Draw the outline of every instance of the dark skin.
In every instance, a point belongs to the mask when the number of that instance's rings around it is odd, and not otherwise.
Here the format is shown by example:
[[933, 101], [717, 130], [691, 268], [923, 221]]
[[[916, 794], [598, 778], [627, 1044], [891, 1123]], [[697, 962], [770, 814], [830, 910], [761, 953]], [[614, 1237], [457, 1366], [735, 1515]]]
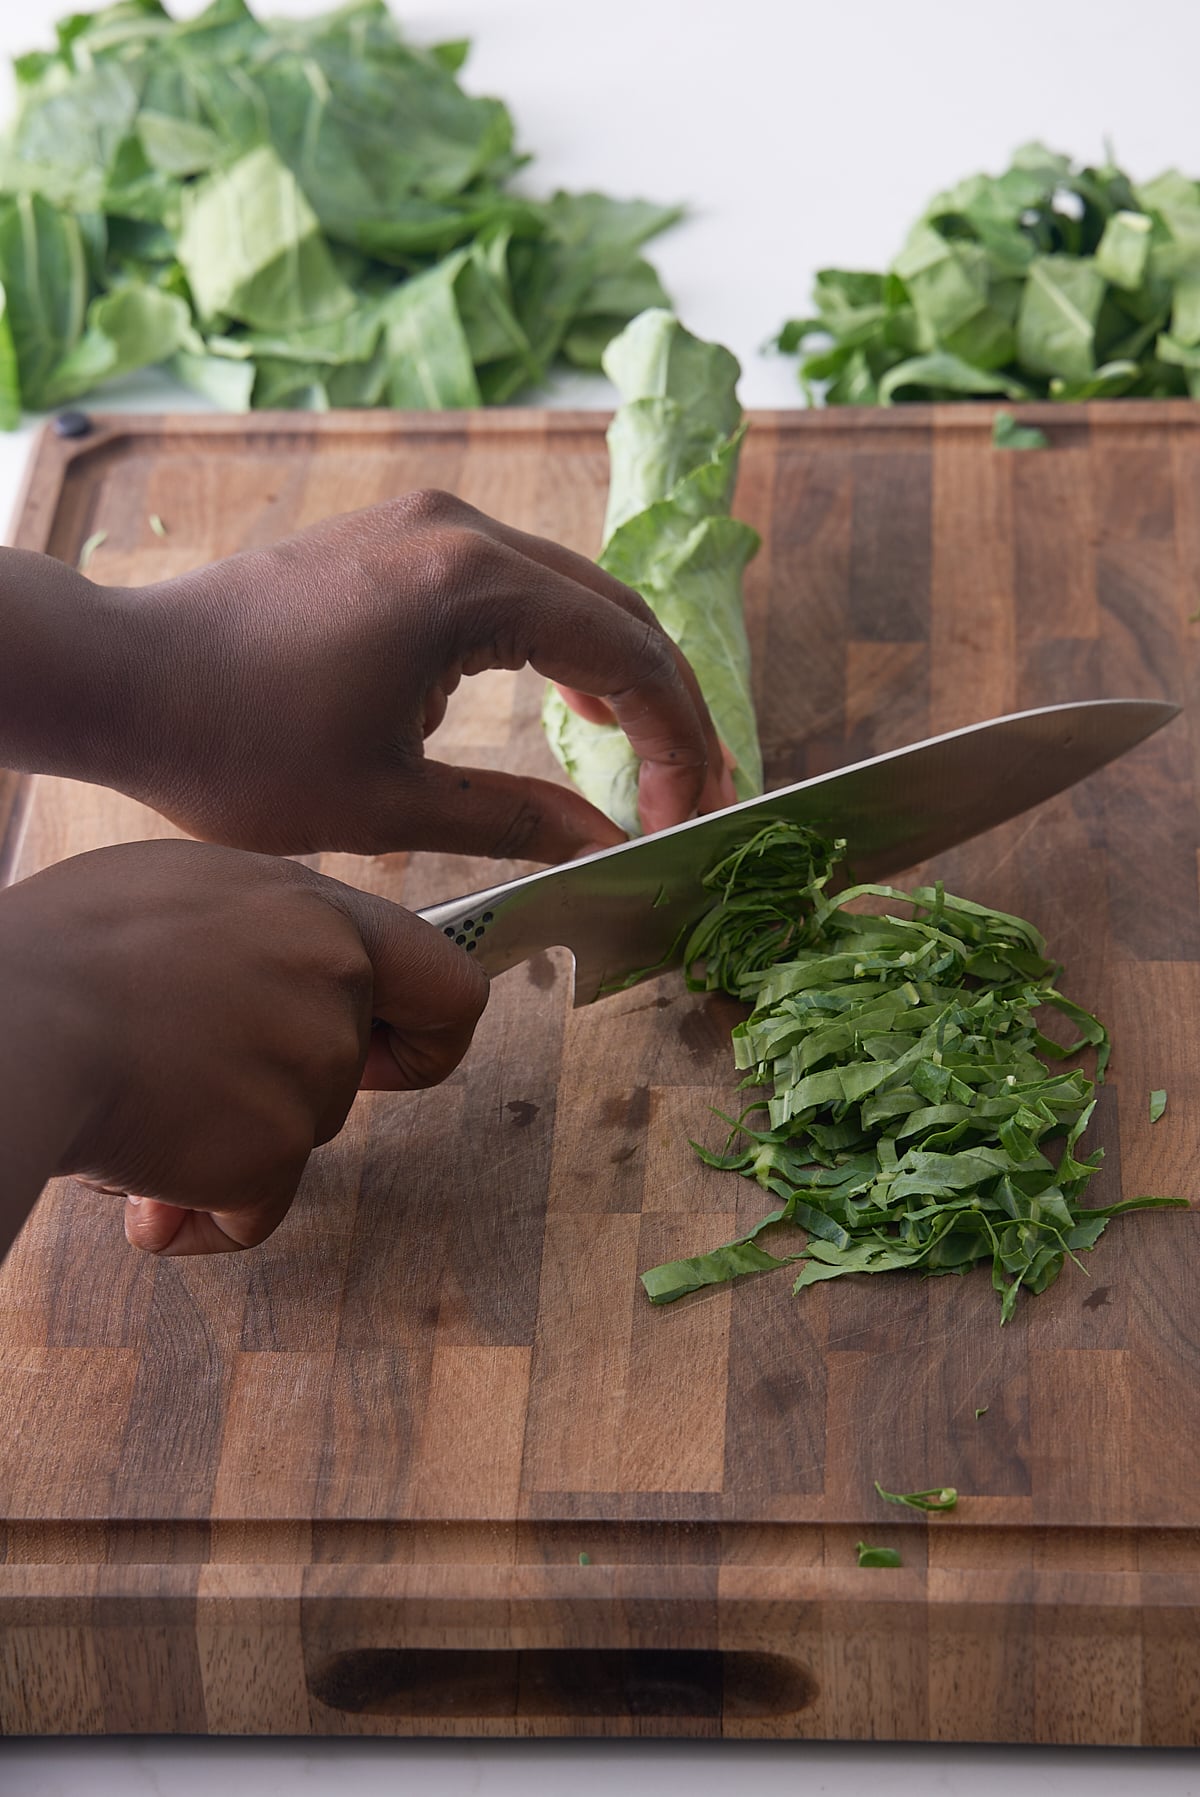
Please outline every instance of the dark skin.
[[639, 799], [644, 827], [655, 830], [733, 801], [732, 783], [692, 673], [639, 598], [580, 556], [497, 523], [445, 494], [416, 494], [151, 588], [103, 589], [52, 559], [0, 550], [0, 764], [108, 784], [150, 805], [204, 843], [142, 842], [75, 857], [0, 894], [0, 1252], [6, 1249], [48, 1176], [69, 1173], [126, 1198], [126, 1235], [137, 1246], [168, 1255], [236, 1249], [262, 1242], [287, 1212], [311, 1151], [340, 1130], [357, 1089], [410, 1090], [442, 1081], [461, 1060], [487, 999], [487, 979], [462, 951], [409, 912], [276, 857], [299, 852], [428, 849], [555, 861], [621, 841], [621, 832], [570, 788], [492, 770], [448, 767], [423, 752], [461, 678], [484, 669], [529, 666], [557, 682], [585, 716], [616, 718], [642, 760]]

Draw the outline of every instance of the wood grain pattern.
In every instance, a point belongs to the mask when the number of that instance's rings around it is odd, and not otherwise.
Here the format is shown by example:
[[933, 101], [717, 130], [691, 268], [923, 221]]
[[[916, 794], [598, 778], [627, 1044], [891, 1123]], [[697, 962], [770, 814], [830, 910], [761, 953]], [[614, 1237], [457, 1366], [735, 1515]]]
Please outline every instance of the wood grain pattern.
[[[762, 1213], [762, 1194], [695, 1161], [687, 1137], [718, 1144], [733, 1092], [728, 1036], [737, 1008], [665, 978], [576, 1013], [559, 950], [499, 979], [470, 1056], [434, 1093], [361, 1098], [340, 1138], [315, 1156], [293, 1213], [271, 1242], [244, 1257], [154, 1264], [125, 1248], [116, 1207], [65, 1182], [45, 1194], [0, 1276], [0, 1726], [7, 1732], [651, 1734], [1196, 1744], [1200, 1737], [1200, 1241], [1192, 1214], [1117, 1222], [1093, 1257], [1001, 1330], [988, 1279], [838, 1281], [793, 1300], [782, 1276], [651, 1310], [635, 1280], [640, 1267], [722, 1241]], [[1200, 407], [1125, 403], [1030, 410], [1052, 441], [1037, 455], [994, 451], [989, 408], [759, 416], [747, 440], [738, 508], [765, 539], [747, 584], [769, 782], [777, 784], [1009, 708], [1112, 694], [1195, 698], [1200, 587]], [[91, 531], [109, 532], [89, 570], [101, 582], [148, 582], [419, 485], [444, 485], [511, 523], [595, 552], [608, 477], [600, 418], [527, 413], [105, 420], [81, 443], [41, 439], [15, 541], [72, 560]], [[1117, 766], [936, 863], [949, 887], [1035, 919], [1067, 966], [1066, 989], [1111, 1022], [1117, 1051], [1092, 1135], [1109, 1149], [1096, 1197], [1194, 1190], [1200, 1155], [1198, 820], [1199, 745], [1188, 714]], [[0, 775], [0, 853], [7, 878], [104, 842], [171, 833], [157, 817], [98, 788]], [[466, 683], [442, 728], [442, 751], [547, 774], [536, 679], [500, 673]], [[447, 856], [324, 857], [325, 871], [413, 906], [510, 872]], [[956, 1483], [960, 1509], [929, 1520], [879, 1504], [873, 1479], [894, 1489]], [[858, 1570], [853, 1545], [861, 1537], [902, 1547], [902, 1570]], [[1167, 1115], [1148, 1125], [1149, 1087], [1168, 1088]]]

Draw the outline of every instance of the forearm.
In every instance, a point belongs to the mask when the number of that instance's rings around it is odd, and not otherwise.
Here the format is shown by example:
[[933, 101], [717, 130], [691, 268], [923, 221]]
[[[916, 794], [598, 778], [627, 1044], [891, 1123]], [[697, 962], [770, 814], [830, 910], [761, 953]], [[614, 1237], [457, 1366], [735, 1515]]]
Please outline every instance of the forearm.
[[147, 619], [130, 592], [99, 586], [52, 557], [0, 547], [0, 765], [26, 772], [54, 773], [99, 783], [113, 784], [122, 777], [130, 722], [140, 709], [134, 682], [143, 657], [140, 652]]

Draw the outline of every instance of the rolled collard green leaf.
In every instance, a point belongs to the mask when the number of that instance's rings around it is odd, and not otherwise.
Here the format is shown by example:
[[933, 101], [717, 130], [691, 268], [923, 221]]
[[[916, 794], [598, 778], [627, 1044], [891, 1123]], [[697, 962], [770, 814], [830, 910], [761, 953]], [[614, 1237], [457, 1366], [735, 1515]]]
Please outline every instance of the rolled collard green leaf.
[[[610, 346], [603, 364], [624, 399], [608, 431], [611, 473], [602, 566], [640, 593], [694, 668], [720, 736], [736, 761], [734, 780], [739, 797], [755, 796], [763, 787], [742, 601], [741, 574], [760, 543], [753, 529], [728, 516], [744, 427], [735, 392], [739, 366], [727, 349], [694, 338], [664, 309], [640, 315]], [[542, 712], [552, 752], [583, 793], [631, 835], [641, 828], [637, 808], [638, 760], [618, 727], [585, 722], [550, 688]]]
[[[701, 341], [685, 330], [671, 313], [660, 307], [639, 315], [608, 347], [602, 366], [623, 400], [610, 431], [610, 485], [604, 527], [605, 546], [619, 525], [657, 501], [669, 498], [683, 477], [718, 457], [741, 424], [742, 414], [735, 390], [741, 370], [734, 355], [722, 346]], [[736, 452], [724, 462], [730, 491], [736, 475]], [[715, 509], [728, 504], [728, 491]]]

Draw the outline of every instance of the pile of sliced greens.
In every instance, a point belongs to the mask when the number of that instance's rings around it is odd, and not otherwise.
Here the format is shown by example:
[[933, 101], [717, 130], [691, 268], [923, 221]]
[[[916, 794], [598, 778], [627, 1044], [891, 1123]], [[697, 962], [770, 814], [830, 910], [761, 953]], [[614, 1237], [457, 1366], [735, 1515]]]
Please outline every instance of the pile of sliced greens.
[[[1133, 1209], [1187, 1204], [1183, 1199], [1143, 1197], [1092, 1209], [1080, 1201], [1104, 1151], [1076, 1152], [1095, 1104], [1093, 1081], [1081, 1070], [1049, 1069], [1090, 1046], [1101, 1080], [1110, 1050], [1104, 1026], [1058, 991], [1042, 938], [1028, 922], [925, 886], [908, 895], [885, 885], [855, 885], [830, 896], [828, 886], [843, 847], [796, 826], [773, 823], [713, 869], [706, 882], [721, 898], [686, 944], [685, 965], [692, 990], [722, 989], [754, 1007], [733, 1032], [735, 1061], [747, 1088], [765, 1088], [732, 1131], [742, 1144], [724, 1156], [696, 1148], [704, 1162], [751, 1177], [781, 1202], [747, 1236], [704, 1255], [658, 1266], [641, 1276], [650, 1299], [658, 1304], [746, 1273], [798, 1264], [794, 1291], [843, 1275], [913, 1268], [927, 1274], [962, 1273], [980, 1261], [990, 1264], [1003, 1322], [1011, 1318], [1021, 1291], [1043, 1292], [1066, 1261], [1095, 1246], [1111, 1217]], [[1078, 1033], [1064, 1046], [1042, 1034], [1037, 1014], [1054, 1010]], [[759, 1237], [778, 1226], [806, 1232], [802, 1248], [762, 1247]], [[765, 1128], [746, 1120], [765, 1108]], [[850, 909], [864, 899], [883, 910]]]
[[812, 316], [789, 321], [777, 341], [782, 350], [801, 353], [800, 380], [811, 401], [819, 389], [826, 403], [867, 405], [999, 395], [1011, 400], [1200, 396], [1200, 183], [1174, 170], [1139, 185], [1110, 160], [1102, 167], [1083, 167], [1035, 142], [1020, 149], [1001, 176], [974, 175], [933, 199], [886, 273], [823, 269], [815, 279]]
[[[692, 337], [669, 311], [655, 308], [636, 318], [606, 349], [601, 364], [623, 398], [607, 434], [611, 469], [601, 566], [642, 595], [695, 670], [721, 739], [734, 757], [734, 783], [740, 799], [762, 791], [762, 766], [750, 680], [750, 657], [743, 616], [742, 573], [759, 546], [758, 533], [729, 515], [744, 427], [735, 388], [741, 368], [728, 349]], [[637, 788], [639, 763], [620, 728], [582, 720], [549, 688], [542, 714], [552, 752], [582, 793], [632, 835], [638, 833]]]
[[513, 194], [507, 183], [524, 159], [514, 152], [512, 118], [499, 100], [467, 96], [455, 78], [468, 49], [463, 41], [420, 50], [403, 41], [382, 0], [362, 0], [314, 19], [259, 22], [241, 0], [214, 0], [197, 19], [176, 23], [157, 0], [125, 0], [60, 21], [57, 49], [17, 59], [18, 115], [0, 150], [0, 423], [15, 426], [21, 409], [60, 406], [110, 378], [159, 362], [227, 408], [362, 406], [433, 408], [502, 402], [541, 380], [556, 357], [593, 369], [607, 341], [637, 312], [666, 301], [658, 278], [637, 247], [677, 217], [675, 209], [564, 192], [543, 203]]

